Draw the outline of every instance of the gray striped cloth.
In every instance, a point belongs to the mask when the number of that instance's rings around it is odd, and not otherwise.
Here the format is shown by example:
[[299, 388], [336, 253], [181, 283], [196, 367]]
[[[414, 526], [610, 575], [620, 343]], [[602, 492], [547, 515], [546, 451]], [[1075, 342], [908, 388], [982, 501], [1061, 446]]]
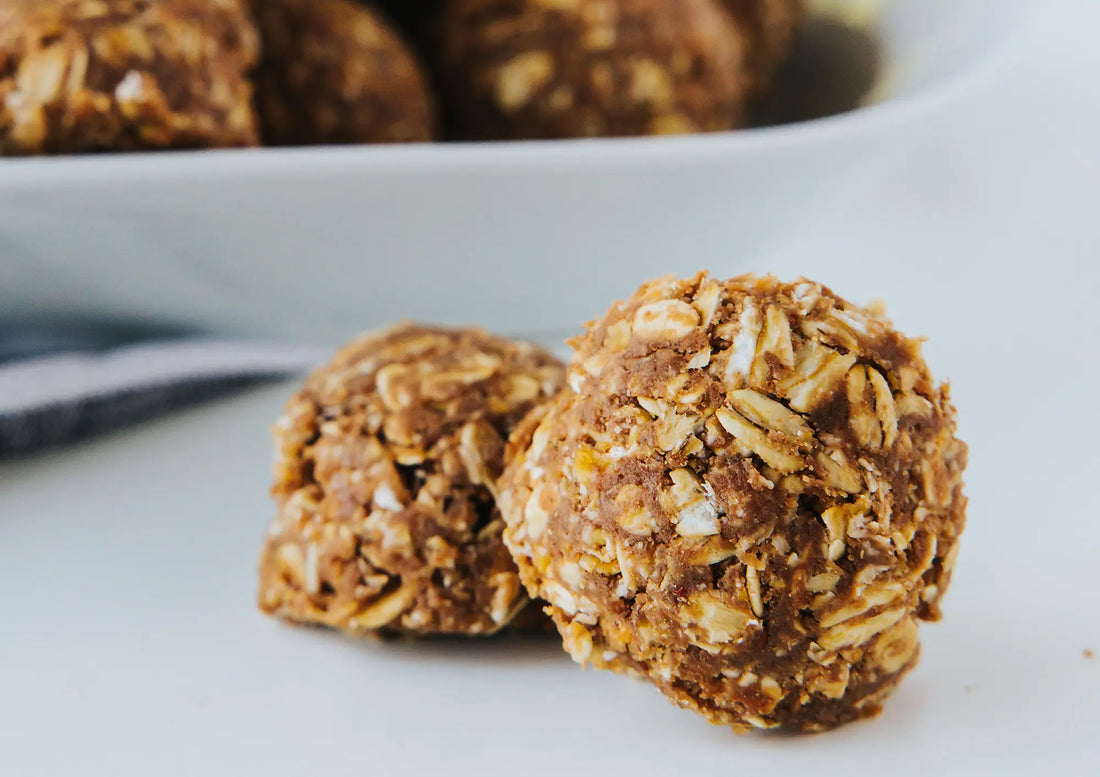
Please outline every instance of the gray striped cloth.
[[32, 338], [7, 331], [0, 333], [0, 459], [21, 456], [118, 428], [257, 383], [300, 373], [327, 357], [327, 351], [316, 347], [207, 338], [176, 338], [115, 344], [99, 343], [32, 342]]

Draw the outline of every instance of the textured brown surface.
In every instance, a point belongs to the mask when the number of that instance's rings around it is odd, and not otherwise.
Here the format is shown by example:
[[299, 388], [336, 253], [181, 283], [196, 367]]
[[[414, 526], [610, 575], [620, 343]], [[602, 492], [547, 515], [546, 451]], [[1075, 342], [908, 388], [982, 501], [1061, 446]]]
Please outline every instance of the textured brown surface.
[[504, 340], [477, 330], [451, 330], [405, 325], [358, 340], [339, 352], [331, 363], [315, 371], [289, 403], [275, 429], [276, 449], [274, 496], [279, 507], [262, 554], [259, 605], [264, 611], [295, 622], [324, 625], [351, 633], [486, 634], [499, 630], [527, 608], [528, 601], [501, 538], [503, 524], [495, 504], [496, 482], [503, 468], [505, 439], [528, 410], [549, 398], [560, 387], [564, 367], [550, 355], [532, 345]]
[[746, 36], [747, 44], [746, 70], [752, 95], [756, 97], [763, 97], [770, 86], [775, 71], [785, 58], [791, 46], [794, 31], [803, 13], [803, 0], [721, 0], [735, 17]]
[[258, 55], [258, 37], [242, 0], [0, 0], [0, 153], [14, 154], [253, 145], [257, 136], [247, 72]]
[[675, 702], [735, 728], [784, 726], [815, 731], [871, 714], [918, 658], [917, 621], [937, 619], [965, 519], [961, 479], [967, 448], [954, 437], [955, 418], [946, 387], [934, 385], [916, 342], [897, 333], [877, 310], [854, 307], [812, 282], [785, 284], [746, 276], [719, 283], [702, 274], [689, 280], [663, 279], [647, 284], [577, 338], [566, 389], [540, 419], [532, 418], [512, 438], [516, 454], [501, 482], [506, 541], [530, 593], [547, 600], [568, 652], [580, 663], [645, 675]]
[[263, 59], [256, 77], [256, 100], [265, 143], [283, 145], [405, 142], [432, 140], [435, 126], [434, 102], [419, 64], [395, 30], [373, 9], [345, 0], [251, 0], [263, 41]]
[[730, 129], [741, 124], [746, 83], [742, 68], [744, 46], [740, 32], [716, 0], [453, 0], [446, 5], [440, 20], [437, 75], [455, 132], [463, 137], [488, 139], [553, 138], [685, 133]]

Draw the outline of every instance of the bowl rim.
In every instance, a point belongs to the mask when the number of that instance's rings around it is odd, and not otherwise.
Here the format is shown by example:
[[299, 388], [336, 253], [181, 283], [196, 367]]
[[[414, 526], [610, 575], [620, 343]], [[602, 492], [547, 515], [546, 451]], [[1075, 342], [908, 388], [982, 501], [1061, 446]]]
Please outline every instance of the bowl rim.
[[821, 145], [846, 136], [862, 136], [937, 115], [980, 86], [1008, 60], [1018, 47], [1012, 45], [1021, 33], [1030, 5], [1026, 0], [998, 1], [998, 24], [956, 69], [905, 94], [888, 95], [879, 101], [840, 114], [786, 124], [716, 132], [666, 136], [488, 141], [466, 141], [394, 144], [145, 151], [27, 157], [0, 157], [0, 190], [34, 188], [62, 183], [81, 184], [149, 180], [152, 174], [179, 179], [222, 179], [248, 175], [345, 172], [367, 170], [382, 172], [398, 169], [413, 174], [475, 168], [486, 171], [498, 167], [582, 168], [635, 162], [642, 154], [651, 163], [674, 163], [698, 159], [788, 151], [795, 147]]

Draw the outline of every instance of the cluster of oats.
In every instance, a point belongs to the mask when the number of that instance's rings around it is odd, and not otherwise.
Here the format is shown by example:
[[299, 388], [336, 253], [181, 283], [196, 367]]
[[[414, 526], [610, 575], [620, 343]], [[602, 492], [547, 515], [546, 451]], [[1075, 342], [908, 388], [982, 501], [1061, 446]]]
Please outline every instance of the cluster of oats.
[[258, 39], [243, 0], [0, 0], [0, 153], [23, 154], [133, 149], [252, 145], [258, 140], [248, 73], [258, 58]]
[[507, 527], [503, 536], [531, 596], [546, 600], [568, 651], [580, 663], [644, 676], [675, 702], [728, 726], [820, 730], [877, 712], [881, 701], [918, 660], [918, 621], [937, 619], [965, 520], [961, 478], [968, 450], [955, 436], [955, 417], [946, 386], [935, 385], [914, 341], [896, 332], [878, 310], [855, 307], [813, 282], [786, 283], [748, 276], [720, 282], [702, 274], [687, 280], [663, 279], [645, 285], [625, 303], [618, 303], [577, 339], [566, 390], [517, 430], [514, 456], [502, 480], [501, 508]]
[[457, 0], [447, 4], [440, 30], [439, 58], [442, 89], [459, 131], [469, 137], [540, 138], [690, 133], [730, 129], [742, 123], [746, 83], [743, 67], [746, 45], [740, 29], [716, 0], [592, 0], [561, 2], [557, 0]]
[[431, 140], [435, 130], [435, 109], [426, 78], [412, 52], [378, 12], [347, 0], [0, 0], [0, 154], [32, 154], [119, 150], [247, 146], [263, 141], [272, 144], [362, 143]]
[[296, 145], [330, 143], [376, 143], [430, 141], [435, 134], [435, 108], [426, 77], [413, 53], [386, 20], [372, 8], [347, 0], [253, 0], [256, 22], [264, 41], [263, 57], [255, 77], [257, 110], [260, 116], [264, 143], [272, 145]]
[[261, 557], [260, 609], [294, 622], [323, 625], [354, 634], [491, 634], [511, 623], [530, 604], [501, 538], [503, 525], [496, 502], [507, 437], [528, 411], [551, 398], [563, 383], [564, 366], [536, 346], [496, 338], [478, 330], [453, 330], [405, 325], [356, 341], [339, 352], [332, 362], [313, 373], [287, 406], [276, 427], [275, 496], [278, 508]]
[[[728, 130], [743, 125], [747, 107], [763, 98], [788, 49], [801, 13], [801, 0], [377, 0], [381, 7], [353, 0], [0, 0], [0, 155], [148, 149], [431, 141], [439, 134], [434, 82], [445, 105], [445, 135], [461, 139], [503, 139], [674, 134]], [[420, 53], [403, 40], [404, 32], [422, 44]]]

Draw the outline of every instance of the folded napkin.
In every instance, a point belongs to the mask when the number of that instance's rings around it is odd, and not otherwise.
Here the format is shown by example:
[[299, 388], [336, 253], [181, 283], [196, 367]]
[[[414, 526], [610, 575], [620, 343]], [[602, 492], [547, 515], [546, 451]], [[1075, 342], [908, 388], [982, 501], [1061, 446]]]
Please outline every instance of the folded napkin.
[[262, 381], [298, 374], [326, 357], [326, 351], [316, 347], [201, 338], [152, 341], [103, 347], [83, 352], [59, 350], [35, 356], [20, 354], [13, 360], [0, 362], [0, 457], [10, 457], [90, 436]]

